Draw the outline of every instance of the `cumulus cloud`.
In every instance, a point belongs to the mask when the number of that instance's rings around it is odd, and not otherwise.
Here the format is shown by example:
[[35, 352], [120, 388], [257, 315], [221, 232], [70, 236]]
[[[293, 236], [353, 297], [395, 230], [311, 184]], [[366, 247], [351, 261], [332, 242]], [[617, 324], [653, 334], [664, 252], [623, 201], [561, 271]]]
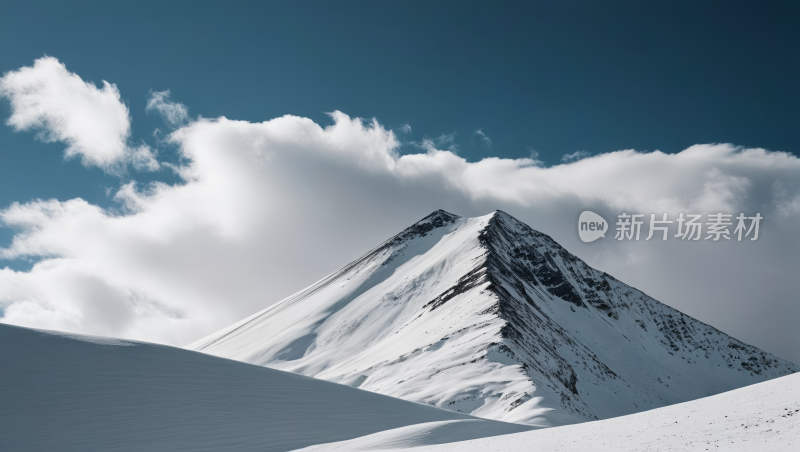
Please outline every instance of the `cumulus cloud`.
[[188, 108], [181, 103], [174, 102], [169, 99], [170, 90], [151, 92], [145, 110], [149, 112], [154, 111], [158, 113], [166, 123], [173, 127], [186, 123], [189, 119]]
[[122, 101], [116, 85], [103, 81], [102, 88], [83, 80], [77, 75], [68, 71], [65, 66], [53, 57], [44, 57], [35, 61], [34, 65], [4, 74], [0, 81], [0, 94], [10, 101], [12, 113], [6, 124], [18, 131], [37, 131], [37, 137], [46, 142], [62, 142], [68, 145], [64, 154], [67, 158], [79, 156], [85, 166], [95, 165], [112, 172], [135, 155], [137, 163], [148, 159], [148, 163], [139, 167], [151, 169], [155, 166], [155, 159], [146, 148], [129, 148], [126, 143], [130, 133], [129, 111]]
[[[375, 120], [366, 122], [335, 111], [332, 125], [323, 127], [306, 118], [286, 116], [259, 123], [218, 118], [189, 121], [166, 137], [182, 154], [179, 185], [126, 183], [115, 195], [124, 209], [108, 211], [79, 199], [39, 201], [13, 205], [0, 212], [2, 222], [18, 231], [11, 245], [0, 252], [5, 259], [39, 259], [30, 271], [0, 270], [0, 305], [7, 323], [184, 344], [247, 316], [320, 279], [437, 208], [470, 217], [501, 209], [549, 235], [590, 264], [728, 333], [799, 362], [795, 346], [800, 336], [793, 322], [798, 315], [793, 284], [800, 245], [795, 236], [800, 220], [800, 160], [790, 154], [725, 145], [697, 145], [677, 154], [623, 150], [546, 168], [535, 157], [519, 159], [488, 158], [470, 163], [449, 150], [447, 136], [426, 142], [423, 153], [400, 155], [397, 136]], [[623, 243], [607, 239], [588, 247], [577, 240], [574, 224], [580, 211], [588, 207], [610, 219], [619, 212], [759, 212], [765, 217], [758, 242], [688, 243], [673, 240]]]

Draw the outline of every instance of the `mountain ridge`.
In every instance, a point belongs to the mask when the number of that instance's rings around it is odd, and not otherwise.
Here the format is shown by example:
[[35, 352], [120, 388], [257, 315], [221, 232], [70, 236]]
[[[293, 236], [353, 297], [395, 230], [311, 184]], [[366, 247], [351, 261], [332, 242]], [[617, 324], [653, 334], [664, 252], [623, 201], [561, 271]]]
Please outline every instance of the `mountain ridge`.
[[800, 370], [794, 365], [741, 342], [654, 299], [581, 261], [545, 234], [538, 232], [502, 211], [475, 218], [462, 218], [439, 209], [314, 285], [222, 331], [191, 344], [188, 348], [329, 380], [479, 416], [545, 427], [617, 416], [702, 397]]

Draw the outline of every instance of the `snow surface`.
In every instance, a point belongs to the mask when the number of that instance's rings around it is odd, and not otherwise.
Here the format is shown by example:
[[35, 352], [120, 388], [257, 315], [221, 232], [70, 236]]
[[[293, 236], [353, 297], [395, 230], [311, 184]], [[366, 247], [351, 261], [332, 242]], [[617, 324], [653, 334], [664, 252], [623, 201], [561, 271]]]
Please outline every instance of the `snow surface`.
[[492, 419], [549, 427], [624, 415], [704, 397], [800, 371], [799, 367], [744, 343], [663, 304], [603, 272], [590, 267], [546, 236], [500, 211], [479, 218], [462, 218], [439, 210], [318, 283], [242, 321], [187, 347], [193, 350], [354, 386], [375, 392]]
[[[0, 325], [0, 451], [33, 451], [287, 451], [321, 443], [345, 440], [382, 431], [427, 422], [455, 425], [448, 436], [429, 436], [421, 445], [524, 431], [531, 427], [481, 419], [324, 381], [166, 346], [124, 340], [94, 337]], [[460, 423], [467, 423], [470, 428], [459, 428]]]
[[[303, 450], [307, 452], [335, 451], [342, 452], [389, 450], [404, 450], [418, 452], [475, 452], [536, 451], [559, 452], [595, 451], [600, 452], [679, 451], [739, 451], [748, 452], [767, 451], [800, 451], [800, 373], [697, 400], [612, 419], [509, 435], [426, 447], [414, 447], [421, 436], [418, 431], [428, 429], [429, 423], [414, 427], [417, 432], [407, 428], [388, 431], [344, 442], [314, 446]], [[425, 437], [428, 441], [434, 432]]]

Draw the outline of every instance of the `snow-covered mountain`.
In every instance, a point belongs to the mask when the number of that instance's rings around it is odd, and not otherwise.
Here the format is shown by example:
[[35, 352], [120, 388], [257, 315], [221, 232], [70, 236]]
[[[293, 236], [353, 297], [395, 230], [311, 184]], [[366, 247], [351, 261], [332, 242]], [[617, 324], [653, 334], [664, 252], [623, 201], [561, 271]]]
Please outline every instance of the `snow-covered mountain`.
[[482, 217], [463, 218], [438, 210], [318, 283], [230, 327], [190, 345], [189, 349], [345, 384], [375, 392], [487, 418], [547, 427], [619, 416], [708, 396], [796, 372], [798, 366], [750, 346], [659, 302], [603, 272], [590, 267], [548, 237], [500, 211]]
[[[417, 435], [413, 444], [431, 444], [526, 431], [532, 427], [481, 419], [302, 376], [206, 355], [177, 348], [139, 342], [29, 329], [0, 324], [0, 450], [9, 452], [42, 451], [78, 452], [103, 451], [215, 451], [288, 451], [316, 444], [352, 439], [390, 429], [421, 425], [440, 434]], [[437, 426], [445, 426], [447, 431], [444, 436]]]

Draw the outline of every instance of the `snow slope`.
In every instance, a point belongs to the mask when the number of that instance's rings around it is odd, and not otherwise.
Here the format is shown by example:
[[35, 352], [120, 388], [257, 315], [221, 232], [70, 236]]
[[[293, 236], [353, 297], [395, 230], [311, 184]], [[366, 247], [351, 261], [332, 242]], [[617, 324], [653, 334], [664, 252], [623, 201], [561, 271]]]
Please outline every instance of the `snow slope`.
[[319, 380], [170, 347], [138, 342], [28, 329], [0, 324], [0, 450], [5, 451], [286, 451], [321, 443], [345, 440], [386, 430], [427, 422], [467, 423], [473, 431], [462, 429], [446, 437], [429, 437], [424, 444], [525, 431], [530, 427], [480, 419]]
[[439, 210], [318, 283], [234, 325], [188, 346], [198, 351], [345, 384], [375, 392], [487, 418], [547, 427], [624, 415], [708, 396], [796, 372], [800, 368], [744, 343], [675, 310], [579, 260], [547, 236], [500, 212], [477, 218], [462, 218]]
[[[570, 452], [585, 451], [612, 452], [667, 451], [714, 451], [771, 452], [800, 450], [800, 373], [697, 400], [612, 419], [536, 431], [426, 447], [417, 447], [420, 436], [406, 427], [337, 443], [313, 446], [302, 451], [307, 452], [345, 452], [386, 450], [424, 452], [492, 452], [525, 451]], [[429, 428], [429, 424], [424, 424], [416, 429]]]

